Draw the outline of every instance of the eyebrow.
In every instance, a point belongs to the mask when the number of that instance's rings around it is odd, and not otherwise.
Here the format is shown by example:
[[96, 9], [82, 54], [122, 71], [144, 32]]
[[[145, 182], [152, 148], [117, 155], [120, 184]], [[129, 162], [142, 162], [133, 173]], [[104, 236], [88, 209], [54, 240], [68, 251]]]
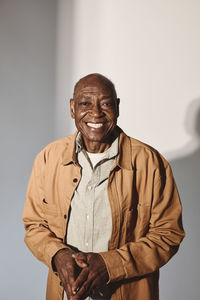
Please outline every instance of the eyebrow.
[[78, 96], [84, 98], [86, 99], [91, 98], [89, 97], [91, 96], [82, 94]]
[[112, 96], [110, 95], [106, 95], [102, 97], [102, 101], [104, 99], [112, 98]]
[[[85, 93], [81, 94], [77, 97], [80, 98], [88, 99], [91, 98], [91, 93], [89, 94], [86, 93], [84, 94]], [[101, 100], [112, 98], [112, 95], [105, 95], [103, 96], [102, 96]]]
[[[90, 95], [94, 93], [82, 93], [84, 94], [80, 94], [79, 97], [85, 98], [89, 98], [92, 96]], [[113, 98], [112, 97], [112, 95], [104, 95], [104, 97], [103, 95], [101, 99]]]

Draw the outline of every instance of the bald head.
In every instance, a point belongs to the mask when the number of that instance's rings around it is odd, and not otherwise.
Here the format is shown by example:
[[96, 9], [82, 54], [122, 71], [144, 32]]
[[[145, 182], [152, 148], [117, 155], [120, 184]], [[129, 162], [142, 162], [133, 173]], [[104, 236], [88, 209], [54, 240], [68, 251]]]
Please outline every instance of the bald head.
[[74, 90], [74, 95], [73, 93], [74, 98], [75, 98], [77, 91], [81, 88], [87, 87], [88, 85], [93, 86], [103, 85], [108, 88], [111, 92], [112, 97], [115, 99], [117, 98], [117, 96], [114, 84], [113, 83], [113, 82], [106, 77], [98, 73], [94, 73], [87, 75], [80, 79], [75, 85]]

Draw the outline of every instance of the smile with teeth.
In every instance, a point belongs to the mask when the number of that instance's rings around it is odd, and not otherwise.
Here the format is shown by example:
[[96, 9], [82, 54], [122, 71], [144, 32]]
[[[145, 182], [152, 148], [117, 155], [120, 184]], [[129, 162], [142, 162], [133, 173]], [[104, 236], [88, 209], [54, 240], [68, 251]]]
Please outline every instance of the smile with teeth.
[[90, 127], [95, 128], [99, 128], [103, 126], [103, 123], [89, 123], [89, 122], [86, 124]]

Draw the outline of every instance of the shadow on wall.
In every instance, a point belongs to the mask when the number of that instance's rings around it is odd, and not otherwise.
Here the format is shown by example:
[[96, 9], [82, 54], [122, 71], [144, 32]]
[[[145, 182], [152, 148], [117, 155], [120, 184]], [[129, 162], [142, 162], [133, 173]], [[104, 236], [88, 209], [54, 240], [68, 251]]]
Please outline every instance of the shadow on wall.
[[[186, 233], [186, 237], [181, 248], [180, 255], [181, 257], [179, 270], [177, 270], [177, 276], [181, 276], [182, 278], [178, 280], [181, 292], [180, 291], [178, 299], [189, 299], [189, 297], [193, 299], [199, 299], [199, 279], [200, 261], [199, 257], [200, 241], [199, 233], [200, 225], [200, 146], [200, 99], [196, 99], [190, 103], [190, 105], [186, 115], [185, 126], [188, 133], [190, 134], [191, 138], [188, 144], [181, 149], [169, 154], [173, 157], [170, 161], [181, 198], [183, 207], [183, 222]], [[174, 280], [177, 283], [177, 279]]]

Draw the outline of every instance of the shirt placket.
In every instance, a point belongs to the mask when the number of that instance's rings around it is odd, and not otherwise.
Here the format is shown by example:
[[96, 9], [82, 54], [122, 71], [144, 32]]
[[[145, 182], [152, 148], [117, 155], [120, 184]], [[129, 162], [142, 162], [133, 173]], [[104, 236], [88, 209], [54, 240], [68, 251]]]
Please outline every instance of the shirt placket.
[[87, 252], [93, 251], [94, 239], [94, 209], [95, 195], [95, 191], [97, 184], [98, 186], [99, 172], [99, 167], [94, 169], [93, 169], [90, 180], [89, 180], [87, 185], [86, 188], [86, 205], [87, 209], [86, 218], [86, 223], [85, 242], [85, 246], [87, 250]]

